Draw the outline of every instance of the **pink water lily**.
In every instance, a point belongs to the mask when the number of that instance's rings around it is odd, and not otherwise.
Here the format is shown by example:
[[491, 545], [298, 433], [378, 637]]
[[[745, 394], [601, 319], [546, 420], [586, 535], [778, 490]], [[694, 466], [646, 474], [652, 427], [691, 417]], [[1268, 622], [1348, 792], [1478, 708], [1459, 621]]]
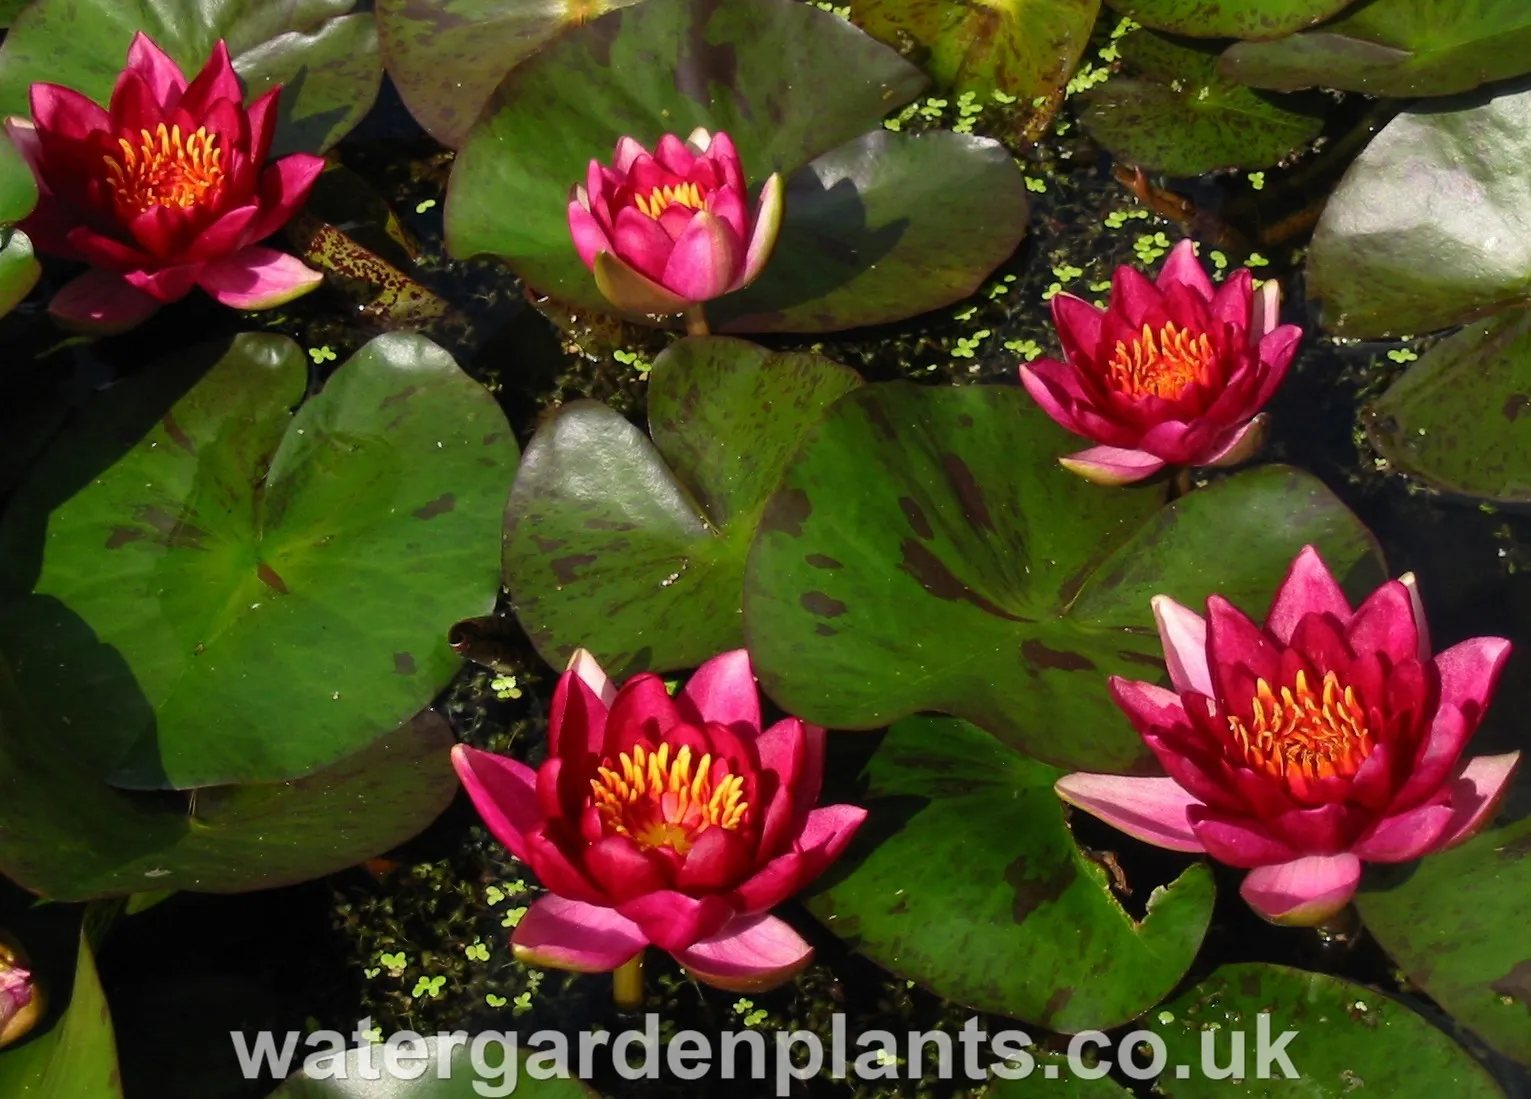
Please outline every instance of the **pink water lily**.
[[673, 698], [657, 676], [641, 673], [617, 689], [588, 652], [577, 652], [555, 690], [550, 712], [548, 760], [535, 770], [515, 760], [460, 745], [453, 750], [454, 767], [488, 828], [516, 857], [529, 865], [549, 892], [528, 909], [511, 938], [514, 955], [532, 965], [588, 972], [611, 971], [627, 964], [651, 944], [669, 952], [700, 981], [734, 991], [762, 991], [786, 981], [810, 961], [812, 949], [791, 927], [768, 911], [818, 876], [841, 853], [866, 815], [863, 809], [845, 804], [815, 808], [824, 769], [824, 730], [790, 716], [762, 730], [760, 701], [747, 653], [741, 649], [715, 658], [701, 666]]
[[1250, 459], [1262, 443], [1266, 421], [1262, 411], [1286, 373], [1302, 333], [1296, 325], [1277, 325], [1281, 292], [1275, 280], [1267, 280], [1256, 293], [1250, 270], [1239, 268], [1215, 289], [1197, 257], [1192, 240], [1174, 246], [1155, 283], [1129, 265], [1116, 268], [1106, 310], [1067, 293], [1055, 294], [1050, 305], [1066, 361], [1042, 358], [1019, 368], [1022, 384], [1048, 415], [1067, 430], [1099, 444], [1059, 459], [1066, 468], [1100, 484], [1123, 484], [1141, 480], [1167, 466], [1228, 466]]
[[774, 248], [782, 217], [783, 183], [775, 173], [764, 184], [753, 216], [739, 155], [727, 134], [698, 128], [684, 142], [671, 133], [661, 138], [653, 154], [631, 136], [618, 140], [610, 167], [592, 159], [585, 183], [573, 187], [568, 207], [569, 226], [577, 251], [607, 299], [624, 311], [643, 314], [674, 314], [749, 285], [760, 273]]
[[1061, 798], [1146, 842], [1176, 851], [1204, 852], [1225, 864], [1249, 870], [1240, 890], [1258, 913], [1277, 923], [1317, 924], [1350, 902], [1365, 862], [1404, 862], [1462, 843], [1490, 820], [1518, 765], [1519, 753], [1463, 758], [1463, 749], [1483, 716], [1511, 645], [1497, 636], [1472, 638], [1434, 655], [1412, 575], [1383, 584], [1354, 611], [1315, 549], [1307, 547], [1297, 557], [1260, 627], [1219, 596], [1209, 598], [1205, 618], [1162, 595], [1152, 600], [1173, 689], [1113, 677], [1110, 691], [1167, 773], [1167, 778], [1075, 773], [1056, 783]]

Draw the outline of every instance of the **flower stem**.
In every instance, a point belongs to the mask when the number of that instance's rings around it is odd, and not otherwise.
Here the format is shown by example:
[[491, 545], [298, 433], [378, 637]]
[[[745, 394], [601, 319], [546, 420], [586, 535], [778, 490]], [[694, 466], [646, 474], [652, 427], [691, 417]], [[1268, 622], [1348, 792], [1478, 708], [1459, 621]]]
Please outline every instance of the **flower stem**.
[[613, 971], [613, 994], [614, 1002], [619, 1011], [636, 1011], [641, 1008], [644, 1000], [643, 953], [640, 953]]
[[690, 336], [706, 336], [711, 334], [702, 305], [696, 304], [689, 307], [684, 313], [687, 333]]
[[1193, 489], [1192, 471], [1189, 466], [1177, 467], [1171, 478], [1168, 500], [1172, 501], [1189, 493]]

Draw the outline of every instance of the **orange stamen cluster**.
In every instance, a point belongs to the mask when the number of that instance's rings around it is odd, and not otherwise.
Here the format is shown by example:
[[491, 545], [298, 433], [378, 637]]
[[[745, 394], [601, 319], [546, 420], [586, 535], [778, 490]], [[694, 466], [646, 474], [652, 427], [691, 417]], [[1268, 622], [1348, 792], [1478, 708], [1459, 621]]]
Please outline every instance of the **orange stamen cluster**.
[[1310, 688], [1304, 671], [1298, 671], [1293, 687], [1282, 686], [1278, 697], [1266, 680], [1258, 679], [1249, 723], [1234, 715], [1227, 718], [1234, 741], [1248, 765], [1296, 787], [1321, 778], [1353, 776], [1370, 753], [1375, 743], [1366, 725], [1365, 715], [1350, 686], [1342, 688], [1334, 671], [1325, 674], [1319, 695]]
[[1156, 333], [1147, 323], [1131, 342], [1118, 341], [1106, 369], [1108, 381], [1117, 390], [1131, 397], [1153, 396], [1173, 400], [1195, 381], [1204, 380], [1214, 359], [1214, 351], [1206, 334], [1193, 335], [1169, 321]]
[[218, 135], [202, 127], [184, 137], [179, 125], [168, 127], [161, 122], [154, 131], [140, 130], [140, 141], [136, 146], [126, 138], [119, 138], [122, 157], [104, 156], [108, 183], [119, 207], [130, 218], [156, 206], [191, 207], [206, 201], [210, 193], [222, 186], [225, 172]]
[[690, 746], [681, 746], [671, 759], [669, 743], [663, 743], [653, 752], [640, 744], [619, 755], [617, 761], [606, 760], [591, 781], [595, 806], [607, 831], [632, 838], [641, 848], [667, 847], [684, 856], [704, 829], [715, 826], [733, 831], [744, 821], [749, 806], [743, 799], [743, 778], [721, 768], [715, 777], [712, 755], [704, 753], [694, 769]]
[[649, 195], [636, 194], [634, 200], [640, 212], [653, 219], [658, 219], [670, 205], [677, 205], [693, 210], [701, 210], [706, 208], [706, 199], [697, 183], [691, 182], [675, 185], [655, 186]]

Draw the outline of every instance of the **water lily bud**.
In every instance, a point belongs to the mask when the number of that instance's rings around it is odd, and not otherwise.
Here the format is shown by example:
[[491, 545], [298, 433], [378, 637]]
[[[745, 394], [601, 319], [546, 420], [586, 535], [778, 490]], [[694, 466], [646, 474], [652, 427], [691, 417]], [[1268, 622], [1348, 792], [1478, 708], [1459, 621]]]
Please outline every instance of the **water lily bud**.
[[20, 948], [4, 938], [0, 936], [0, 1048], [10, 1045], [27, 1035], [36, 1025], [46, 1012], [46, 1003], [42, 990], [28, 967], [25, 955]]
[[591, 269], [602, 293], [621, 311], [644, 314], [674, 314], [747, 286], [760, 274], [774, 247], [782, 219], [783, 183], [775, 173], [763, 185], [753, 217], [748, 213], [748, 192], [739, 155], [726, 133], [697, 129], [683, 142], [673, 134], [665, 134], [652, 154], [633, 138], [624, 136], [617, 143], [610, 167], [592, 159], [585, 183], [573, 186], [568, 208], [571, 235], [582, 261]]

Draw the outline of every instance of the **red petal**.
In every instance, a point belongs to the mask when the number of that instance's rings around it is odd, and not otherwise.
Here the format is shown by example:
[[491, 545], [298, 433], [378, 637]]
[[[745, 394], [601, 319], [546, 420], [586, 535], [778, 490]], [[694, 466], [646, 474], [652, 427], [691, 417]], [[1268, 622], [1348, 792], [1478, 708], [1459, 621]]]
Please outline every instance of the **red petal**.
[[87, 97], [67, 87], [45, 83], [33, 83], [29, 95], [32, 116], [37, 129], [43, 133], [82, 143], [91, 132], [109, 130], [110, 121], [106, 110]]
[[656, 745], [667, 731], [683, 723], [680, 713], [660, 678], [652, 673], [642, 673], [629, 680], [620, 688], [608, 714], [603, 756], [614, 759], [619, 753], [629, 751], [636, 744]]
[[259, 200], [262, 213], [250, 227], [248, 239], [251, 243], [261, 241], [284, 226], [293, 214], [306, 200], [325, 163], [323, 158], [304, 154], [293, 154], [267, 166], [260, 179]]
[[195, 119], [205, 116], [212, 104], [219, 100], [227, 100], [239, 105], [243, 103], [243, 93], [233, 68], [227, 46], [223, 40], [218, 40], [205, 66], [187, 88], [178, 106]]
[[194, 263], [185, 265], [162, 268], [154, 272], [132, 271], [124, 273], [123, 277], [130, 285], [162, 302], [176, 301], [188, 294], [195, 285], [203, 270], [203, 264]]
[[721, 930], [734, 914], [732, 908], [723, 898], [715, 896], [696, 898], [671, 890], [660, 890], [617, 906], [618, 913], [635, 922], [650, 941], [661, 948], [672, 952], [685, 949]]
[[523, 836], [544, 823], [535, 788], [537, 776], [530, 767], [513, 759], [481, 751], [459, 744], [451, 752], [452, 763], [463, 786], [489, 831], [518, 859], [525, 859]]
[[142, 77], [162, 110], [168, 110], [178, 102], [186, 87], [186, 80], [178, 65], [155, 43], [141, 31], [134, 36], [127, 55], [127, 68]]
[[677, 888], [689, 893], [720, 892], [737, 883], [749, 870], [750, 849], [747, 840], [736, 831], [717, 827], [710, 827], [702, 831], [685, 857], [675, 882]]
[[620, 903], [668, 887], [670, 883], [660, 863], [648, 857], [628, 836], [608, 835], [591, 844], [585, 851], [583, 857], [586, 868], [595, 881], [615, 903]]

